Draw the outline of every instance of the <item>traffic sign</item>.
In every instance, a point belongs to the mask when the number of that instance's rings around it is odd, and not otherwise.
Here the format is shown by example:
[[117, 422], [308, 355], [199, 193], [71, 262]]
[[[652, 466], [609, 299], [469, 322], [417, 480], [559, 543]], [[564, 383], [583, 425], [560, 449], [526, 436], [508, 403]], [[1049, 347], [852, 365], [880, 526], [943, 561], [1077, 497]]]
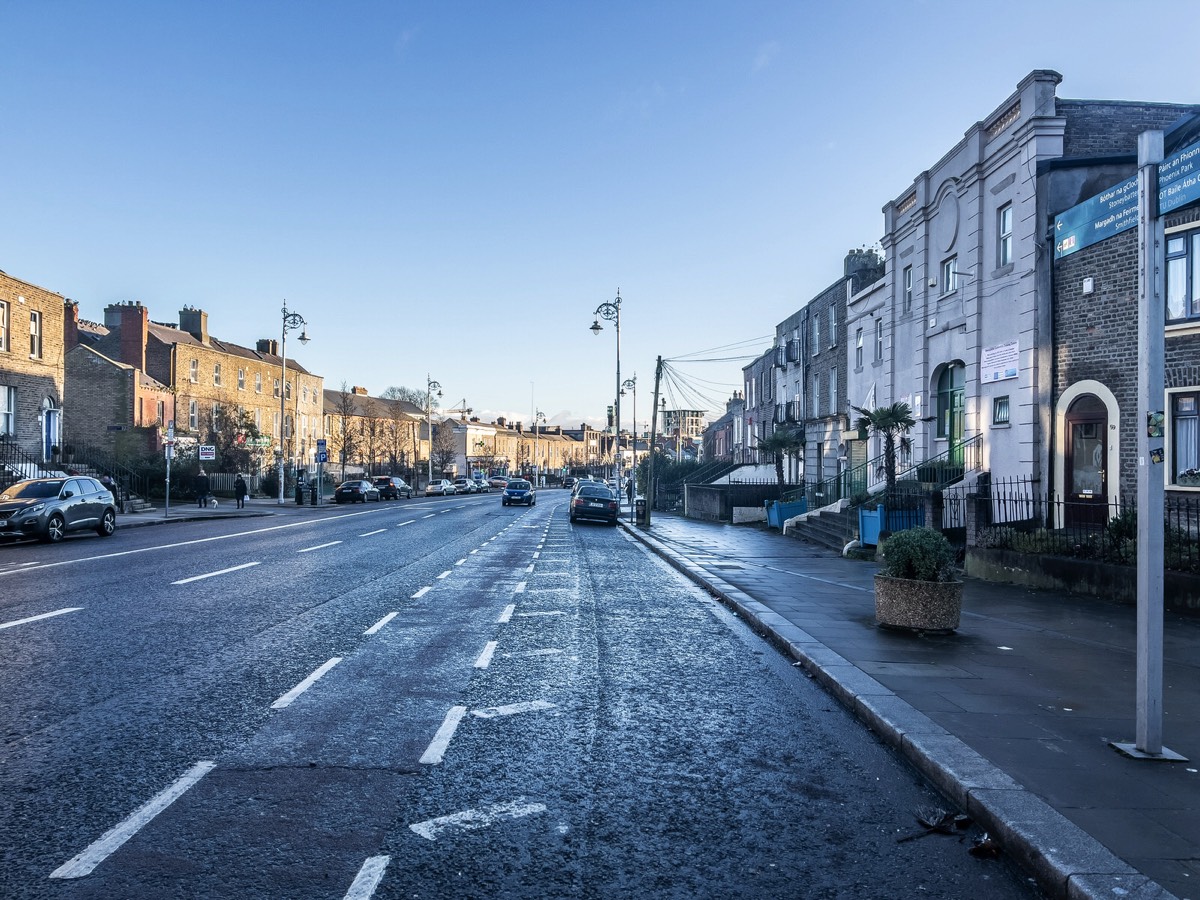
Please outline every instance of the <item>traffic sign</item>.
[[1200, 198], [1200, 141], [1174, 152], [1158, 166], [1158, 211], [1160, 216]]
[[328, 453], [324, 450], [318, 450], [316, 454], [316, 463], [328, 463]]
[[1055, 216], [1055, 258], [1059, 259], [1132, 228], [1137, 226], [1137, 177], [1132, 177]]

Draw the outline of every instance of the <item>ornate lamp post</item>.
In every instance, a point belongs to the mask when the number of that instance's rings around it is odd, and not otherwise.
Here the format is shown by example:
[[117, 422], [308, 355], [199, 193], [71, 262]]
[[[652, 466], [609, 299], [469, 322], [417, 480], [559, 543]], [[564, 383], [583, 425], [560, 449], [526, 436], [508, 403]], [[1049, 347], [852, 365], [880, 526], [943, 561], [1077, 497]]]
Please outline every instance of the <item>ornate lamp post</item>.
[[309, 339], [306, 333], [306, 320], [298, 313], [289, 311], [285, 301], [282, 311], [281, 362], [280, 401], [280, 443], [277, 455], [278, 505], [284, 505], [285, 455], [284, 451], [286, 434], [286, 337], [289, 330], [302, 329], [298, 340], [303, 344], [307, 344]]
[[431, 379], [427, 373], [427, 393], [426, 402], [427, 430], [429, 442], [428, 465], [428, 483], [433, 482], [432, 474], [433, 470], [432, 465], [433, 442], [432, 421], [432, 406], [433, 392], [436, 391], [438, 399], [442, 397], [441, 385], [436, 381]]
[[540, 469], [540, 458], [538, 450], [539, 433], [538, 428], [539, 422], [545, 423], [546, 419], [544, 413], [539, 410], [535, 412], [534, 421], [535, 430], [534, 465], [534, 477], [533, 482], [535, 487], [540, 487], [539, 481]]
[[628, 391], [632, 392], [633, 400], [632, 415], [633, 419], [632, 438], [632, 473], [630, 477], [634, 479], [635, 489], [630, 495], [631, 520], [633, 516], [633, 496], [636, 492], [637, 462], [637, 454], [636, 450], [637, 440], [636, 407], [636, 393], [637, 381], [635, 372], [633, 377], [624, 381], [619, 396]]
[[618, 288], [617, 295], [614, 301], [603, 303], [593, 312], [596, 317], [590, 329], [593, 333], [598, 336], [603, 327], [600, 323], [601, 318], [614, 322], [616, 338], [616, 382], [614, 444], [619, 453], [620, 429], [620, 399], [622, 383], [620, 373], [620, 316], [622, 301]]

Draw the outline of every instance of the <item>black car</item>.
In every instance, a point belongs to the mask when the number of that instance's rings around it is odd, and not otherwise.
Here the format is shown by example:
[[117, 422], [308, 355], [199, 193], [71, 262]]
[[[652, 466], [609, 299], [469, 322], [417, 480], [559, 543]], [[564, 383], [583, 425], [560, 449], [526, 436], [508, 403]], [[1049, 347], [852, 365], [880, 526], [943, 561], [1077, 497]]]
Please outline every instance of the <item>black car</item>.
[[369, 500], [379, 501], [381, 498], [379, 489], [370, 481], [358, 479], [344, 481], [334, 492], [334, 503], [355, 502], [361, 502], [365, 503]]
[[37, 538], [50, 543], [59, 543], [70, 531], [92, 530], [104, 537], [112, 536], [116, 528], [116, 510], [113, 494], [96, 479], [83, 476], [32, 479], [14, 484], [0, 493], [0, 538]]
[[412, 488], [402, 478], [391, 476], [379, 476], [374, 478], [374, 485], [378, 489], [381, 500], [397, 500], [403, 497], [411, 499], [412, 495]]
[[569, 504], [569, 519], [573, 523], [580, 519], [590, 519], [608, 522], [616, 526], [619, 512], [619, 500], [614, 490], [600, 482], [588, 482], [580, 484]]
[[502, 506], [522, 504], [532, 506], [536, 504], [536, 493], [531, 482], [523, 479], [512, 479], [507, 482], [502, 498]]

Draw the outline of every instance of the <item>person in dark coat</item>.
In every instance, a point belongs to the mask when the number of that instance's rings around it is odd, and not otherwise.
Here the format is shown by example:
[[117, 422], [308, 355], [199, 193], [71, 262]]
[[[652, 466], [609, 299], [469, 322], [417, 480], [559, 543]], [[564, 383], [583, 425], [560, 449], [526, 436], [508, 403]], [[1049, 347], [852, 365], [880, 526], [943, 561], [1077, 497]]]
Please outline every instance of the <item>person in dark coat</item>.
[[247, 492], [247, 485], [242, 475], [239, 473], [234, 483], [234, 488], [236, 496], [236, 508], [240, 509], [244, 508], [244, 503]]
[[194, 478], [194, 485], [199, 508], [204, 508], [207, 504], [208, 497], [210, 492], [210, 479], [202, 467]]

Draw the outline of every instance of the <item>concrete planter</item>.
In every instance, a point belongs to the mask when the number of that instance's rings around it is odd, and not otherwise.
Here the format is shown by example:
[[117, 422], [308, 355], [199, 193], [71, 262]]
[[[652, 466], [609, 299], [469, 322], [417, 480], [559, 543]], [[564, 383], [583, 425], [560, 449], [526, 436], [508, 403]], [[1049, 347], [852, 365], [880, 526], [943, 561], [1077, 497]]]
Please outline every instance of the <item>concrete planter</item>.
[[960, 621], [963, 582], [934, 582], [895, 578], [878, 574], [874, 576], [876, 617], [878, 623], [885, 626], [923, 631], [956, 631]]

